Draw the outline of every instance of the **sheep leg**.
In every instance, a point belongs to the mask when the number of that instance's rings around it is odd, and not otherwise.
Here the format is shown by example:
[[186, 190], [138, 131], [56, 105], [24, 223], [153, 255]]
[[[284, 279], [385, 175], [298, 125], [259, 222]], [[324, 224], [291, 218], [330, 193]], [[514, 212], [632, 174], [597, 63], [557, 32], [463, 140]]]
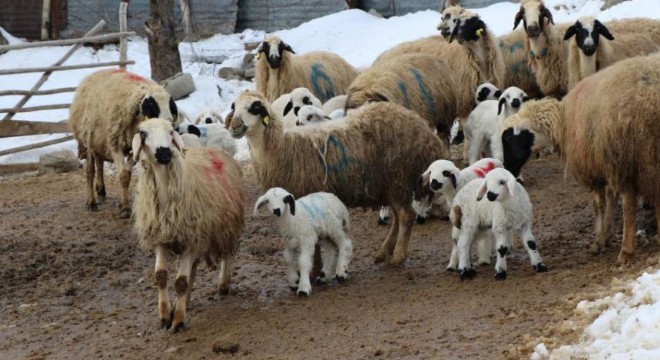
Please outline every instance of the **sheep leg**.
[[627, 263], [631, 258], [635, 248], [636, 242], [636, 223], [637, 201], [637, 197], [635, 193], [622, 193], [623, 203], [623, 238], [619, 254], [617, 260], [618, 263], [623, 264]]
[[526, 223], [522, 226], [521, 233], [521, 237], [523, 244], [528, 253], [530, 260], [531, 264], [536, 272], [547, 272], [547, 267], [543, 262], [537, 247], [538, 244], [531, 230], [531, 223]]
[[483, 142], [484, 140], [480, 137], [475, 137], [477, 138], [470, 139], [468, 151], [467, 152], [468, 156], [467, 156], [469, 165], [474, 163], [474, 162], [478, 161], [481, 156], [483, 148]]
[[474, 277], [477, 273], [471, 268], [470, 253], [470, 247], [477, 230], [474, 226], [469, 226], [464, 223], [462, 229], [458, 231], [458, 240], [456, 245], [458, 254], [458, 267], [459, 277], [461, 280], [470, 279]]
[[113, 153], [113, 161], [115, 162], [120, 178], [120, 182], [122, 187], [121, 204], [121, 208], [119, 216], [121, 218], [129, 218], [131, 213], [129, 205], [129, 188], [131, 177], [131, 167], [124, 158], [123, 154], [121, 152]]
[[447, 267], [447, 271], [456, 271], [458, 268], [459, 258], [457, 242], [458, 244], [458, 238], [460, 235], [460, 231], [457, 227], [452, 227], [451, 236], [453, 244], [449, 263]]
[[386, 225], [387, 223], [388, 218], [390, 217], [389, 212], [389, 208], [385, 206], [384, 206], [380, 208], [379, 215], [378, 224], [381, 225]]
[[399, 215], [397, 211], [392, 211], [394, 219], [393, 220], [388, 235], [382, 245], [380, 249], [378, 254], [375, 259], [375, 262], [378, 263], [385, 261], [393, 252], [396, 244], [396, 240], [398, 233], [399, 229], [398, 224]]
[[155, 268], [155, 282], [158, 289], [158, 302], [159, 316], [161, 323], [161, 328], [168, 329], [171, 325], [171, 306], [167, 290], [167, 283], [168, 279], [167, 268], [167, 250], [161, 246], [155, 248], [156, 261]]
[[494, 234], [497, 252], [497, 255], [495, 268], [496, 272], [495, 277], [496, 280], [505, 280], [507, 276], [507, 268], [506, 257], [509, 251], [509, 244], [512, 242], [509, 240], [511, 237], [511, 232], [505, 229], [493, 229], [493, 234]]
[[284, 250], [283, 254], [287, 267], [287, 277], [289, 286], [291, 290], [295, 293], [297, 292], [299, 280], [299, 274], [298, 274], [295, 262], [295, 251], [287, 246]]
[[408, 245], [413, 226], [415, 219], [415, 214], [411, 204], [409, 204], [394, 210], [398, 213], [398, 225], [399, 227], [398, 234], [394, 250], [392, 255], [387, 261], [389, 265], [397, 266], [403, 263], [406, 259], [408, 255]]
[[96, 184], [95, 188], [97, 197], [97, 202], [101, 203], [105, 201], [106, 197], [106, 190], [104, 182], [104, 162], [100, 157], [95, 157], [96, 177]]
[[192, 270], [195, 258], [189, 250], [182, 255], [175, 282], [176, 299], [173, 311], [172, 324], [170, 330], [174, 332], [185, 330], [185, 324], [187, 300], [187, 295], [189, 290]]
[[597, 254], [611, 243], [614, 233], [613, 229], [614, 225], [614, 207], [616, 204], [616, 195], [607, 187], [597, 190], [593, 204], [596, 218], [595, 227], [596, 238], [595, 242], [591, 245], [590, 250], [591, 254]]
[[186, 296], [186, 302], [187, 304], [190, 300], [191, 293], [194, 285], [196, 274], [197, 268], [199, 263], [199, 259], [196, 259], [193, 264], [192, 267], [189, 282], [188, 290]]
[[91, 151], [87, 151], [87, 162], [86, 166], [87, 184], [87, 206], [88, 210], [93, 211], [98, 211], [98, 206], [95, 199], [94, 189], [93, 188], [95, 173], [95, 160], [94, 156]]
[[222, 254], [218, 286], [218, 290], [219, 294], [224, 295], [230, 294], [229, 293], [232, 268], [231, 263], [232, 265], [232, 256], [229, 254]]
[[300, 247], [300, 255], [298, 259], [298, 264], [300, 275], [300, 279], [298, 284], [297, 295], [300, 296], [309, 296], [311, 292], [310, 273], [313, 265], [313, 258], [315, 249], [315, 245], [313, 239], [303, 239], [302, 243]]
[[493, 244], [494, 240], [491, 232], [483, 232], [479, 234], [478, 243], [478, 265], [486, 265], [491, 264], [491, 256], [493, 252]]
[[337, 281], [341, 283], [345, 281], [348, 277], [348, 271], [350, 260], [352, 256], [352, 240], [343, 232], [335, 238], [335, 243], [338, 249], [338, 253], [335, 273]]
[[337, 251], [335, 246], [326, 239], [322, 239], [320, 242], [322, 261], [322, 269], [318, 275], [315, 280], [316, 284], [326, 284], [329, 280], [329, 275], [332, 275], [333, 266], [336, 260]]

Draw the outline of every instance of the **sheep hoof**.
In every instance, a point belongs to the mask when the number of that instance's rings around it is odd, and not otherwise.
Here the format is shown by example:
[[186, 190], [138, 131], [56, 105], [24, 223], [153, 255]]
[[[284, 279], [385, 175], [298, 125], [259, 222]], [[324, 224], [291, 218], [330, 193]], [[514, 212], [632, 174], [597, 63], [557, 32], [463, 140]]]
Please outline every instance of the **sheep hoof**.
[[449, 265], [446, 269], [446, 271], [451, 272], [455, 272], [457, 270], [456, 267], [450, 266]]
[[405, 262], [406, 258], [405, 256], [401, 257], [402, 256], [391, 256], [386, 259], [386, 263], [391, 266], [399, 266], [403, 264]]
[[92, 202], [87, 205], [89, 211], [94, 212], [98, 211], [98, 204], [96, 202]]
[[230, 287], [228, 286], [226, 287], [220, 287], [218, 291], [220, 295], [228, 295], [230, 292]]
[[169, 329], [171, 326], [171, 319], [161, 319], [160, 322], [161, 322], [160, 327], [162, 329]]
[[181, 332], [186, 330], [186, 327], [184, 321], [180, 322], [176, 325], [171, 327], [169, 331], [173, 334], [176, 333]]
[[297, 296], [300, 297], [308, 297], [309, 295], [309, 293], [305, 291], [304, 291], [301, 290], [297, 292]]
[[376, 264], [384, 262], [386, 257], [385, 255], [380, 254], [375, 257], [374, 262]]
[[633, 254], [626, 253], [622, 251], [620, 251], [618, 256], [617, 259], [617, 263], [623, 265], [628, 263], [632, 255]]
[[462, 280], [466, 280], [472, 279], [476, 276], [476, 272], [475, 270], [470, 268], [465, 268], [467, 269], [463, 269], [459, 270], [459, 279]]
[[130, 209], [122, 209], [119, 214], [119, 218], [126, 219], [130, 218], [131, 214], [131, 213]]
[[347, 277], [345, 276], [336, 275], [336, 279], [338, 283], [344, 283], [346, 281]]
[[601, 247], [598, 243], [594, 243], [590, 245], [589, 250], [590, 254], [595, 255], [599, 254], [601, 251]]
[[533, 266], [533, 267], [536, 272], [547, 272], [548, 270], [546, 265], [545, 264], [541, 262], [536, 265]]
[[387, 219], [388, 218], [379, 218], [378, 220], [378, 224], [381, 225], [386, 225], [388, 224]]
[[505, 280], [507, 276], [507, 272], [505, 270], [501, 270], [497, 272], [496, 272], [495, 276], [494, 276], [496, 280]]
[[298, 288], [297, 286], [293, 287], [295, 286], [290, 286], [290, 290], [295, 294], [296, 294]]
[[328, 281], [328, 280], [325, 273], [322, 270], [317, 277], [316, 276], [315, 283], [318, 285], [322, 285], [327, 283]]
[[418, 215], [416, 218], [416, 223], [419, 224], [425, 224], [427, 219], [425, 217], [421, 216]]

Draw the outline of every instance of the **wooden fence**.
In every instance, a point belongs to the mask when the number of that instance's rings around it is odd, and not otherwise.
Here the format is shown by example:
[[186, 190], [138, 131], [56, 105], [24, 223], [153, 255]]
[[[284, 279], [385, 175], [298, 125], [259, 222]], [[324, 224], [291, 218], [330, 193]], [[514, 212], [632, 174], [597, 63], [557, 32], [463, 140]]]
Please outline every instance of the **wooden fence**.
[[[73, 45], [66, 54], [51, 66], [28, 68], [21, 68], [0, 70], [0, 76], [30, 73], [43, 72], [42, 76], [30, 90], [14, 90], [0, 91], [0, 96], [23, 96], [16, 105], [10, 108], [0, 108], [0, 114], [5, 113], [4, 117], [0, 120], [0, 139], [4, 138], [20, 136], [46, 134], [67, 134], [71, 132], [67, 119], [55, 122], [44, 122], [37, 119], [31, 120], [12, 120], [17, 113], [31, 112], [55, 109], [68, 109], [70, 104], [59, 104], [25, 107], [26, 103], [34, 96], [39, 96], [63, 93], [74, 92], [77, 87], [66, 87], [47, 90], [39, 90], [53, 72], [80, 69], [115, 66], [122, 68], [135, 63], [127, 59], [127, 37], [136, 35], [127, 31], [127, 16], [128, 0], [122, 0], [119, 10], [120, 32], [101, 35], [97, 35], [107, 23], [103, 20], [98, 23], [81, 38], [75, 39], [34, 42], [0, 46], [0, 53], [5, 51], [50, 46]], [[90, 43], [100, 44], [120, 40], [120, 61], [74, 65], [63, 65], [83, 44]], [[67, 135], [59, 138], [4, 150], [0, 151], [0, 156], [12, 154], [65, 142], [73, 139], [73, 135]], [[36, 164], [11, 164], [7, 165], [0, 165], [0, 174], [10, 173], [14, 169], [19, 171], [36, 167]]]

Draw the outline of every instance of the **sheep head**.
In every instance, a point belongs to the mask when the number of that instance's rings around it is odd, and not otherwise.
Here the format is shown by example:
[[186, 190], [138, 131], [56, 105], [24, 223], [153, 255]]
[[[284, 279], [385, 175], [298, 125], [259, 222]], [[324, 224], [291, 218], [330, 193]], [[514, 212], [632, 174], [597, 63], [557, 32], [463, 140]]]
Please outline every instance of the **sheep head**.
[[502, 91], [492, 84], [487, 82], [482, 84], [477, 87], [475, 94], [475, 102], [479, 103], [488, 100], [492, 100], [499, 99], [502, 93]]
[[133, 136], [132, 145], [133, 158], [135, 162], [139, 161], [141, 158], [152, 164], [168, 165], [176, 154], [173, 150], [172, 145], [177, 153], [182, 153], [183, 146], [183, 142], [179, 134], [173, 130], [172, 123], [164, 119], [155, 118], [139, 123], [138, 132]]
[[516, 111], [521, 107], [523, 103], [529, 100], [529, 98], [525, 92], [521, 89], [517, 87], [509, 87], [501, 94], [499, 98], [498, 109], [498, 115], [500, 115], [505, 104], [506, 105]]
[[437, 28], [441, 33], [444, 38], [447, 38], [451, 35], [459, 20], [459, 16], [466, 10], [459, 5], [457, 6], [451, 6], [444, 9], [441, 14], [441, 21]]
[[451, 161], [445, 160], [437, 160], [432, 163], [422, 175], [420, 179], [423, 187], [429, 186], [432, 191], [435, 192], [441, 193], [450, 187], [457, 191], [458, 182], [460, 178], [460, 171]]
[[289, 101], [286, 105], [283, 111], [283, 116], [286, 116], [292, 109], [296, 117], [299, 111], [302, 106], [309, 105], [317, 107], [322, 107], [322, 103], [309, 89], [302, 87], [294, 89], [289, 96]]
[[515, 196], [515, 189], [517, 185], [516, 179], [510, 172], [503, 168], [497, 168], [490, 171], [485, 177], [477, 193], [477, 201], [481, 201], [485, 195], [489, 201], [504, 201], [513, 196]]
[[245, 135], [249, 136], [255, 134], [263, 132], [263, 129], [271, 126], [272, 116], [273, 113], [268, 102], [264, 96], [256, 92], [251, 92], [247, 91], [240, 94], [231, 106], [231, 111], [227, 116], [227, 121], [228, 127], [232, 136], [237, 139], [241, 138]]
[[194, 123], [195, 125], [202, 124], [224, 123], [222, 116], [209, 108], [205, 108], [198, 116], [195, 120]]
[[518, 26], [521, 20], [523, 21], [523, 27], [529, 38], [537, 38], [543, 31], [545, 23], [545, 18], [550, 23], [554, 24], [551, 12], [545, 7], [542, 1], [538, 0], [523, 0], [519, 11], [516, 15], [514, 22], [513, 30]]
[[178, 109], [176, 104], [172, 97], [164, 89], [161, 91], [154, 92], [144, 97], [141, 102], [139, 112], [144, 119], [157, 118], [168, 120], [173, 123], [178, 123]]
[[609, 40], [614, 40], [614, 38], [607, 28], [599, 21], [589, 16], [585, 16], [576, 21], [575, 24], [570, 26], [566, 31], [564, 38], [564, 40], [568, 40], [575, 35], [576, 44], [586, 56], [591, 56], [597, 51], [600, 35]]
[[282, 41], [279, 37], [275, 36], [270, 36], [265, 39], [260, 46], [257, 51], [257, 60], [262, 56], [266, 56], [266, 60], [272, 69], [279, 69], [282, 63], [283, 54], [284, 50], [295, 54], [291, 46]]
[[258, 198], [253, 211], [253, 215], [257, 215], [263, 206], [267, 206], [270, 212], [276, 216], [279, 217], [287, 213], [287, 209], [292, 216], [295, 216], [295, 199], [292, 194], [280, 187], [276, 187], [268, 190], [265, 194]]
[[331, 120], [331, 118], [324, 113], [322, 109], [314, 106], [307, 105], [300, 108], [298, 115], [298, 119], [295, 125], [302, 126], [310, 123], [321, 122]]
[[474, 14], [463, 13], [450, 36], [449, 42], [452, 42], [455, 38], [460, 44], [469, 43], [473, 43], [488, 35], [488, 32], [485, 23], [480, 19], [478, 15]]

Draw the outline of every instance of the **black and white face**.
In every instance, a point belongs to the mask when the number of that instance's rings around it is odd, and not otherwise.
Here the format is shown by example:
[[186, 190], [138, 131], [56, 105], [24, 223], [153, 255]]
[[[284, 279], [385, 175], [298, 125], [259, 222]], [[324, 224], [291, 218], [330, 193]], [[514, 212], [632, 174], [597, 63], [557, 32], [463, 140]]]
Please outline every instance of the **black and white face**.
[[312, 106], [306, 105], [308, 106], [303, 106], [300, 110], [298, 114], [298, 119], [296, 123], [297, 126], [302, 126], [307, 125], [312, 123], [316, 123], [330, 120], [330, 117], [324, 114], [322, 109]]
[[452, 42], [454, 38], [460, 43], [458, 44], [463, 44], [466, 42], [473, 42], [478, 41], [481, 37], [486, 36], [486, 25], [477, 15], [467, 18], [463, 18], [459, 19], [458, 25], [454, 29], [450, 37], [449, 41]]
[[452, 33], [457, 25], [459, 20], [459, 16], [463, 13], [465, 9], [459, 6], [452, 6], [443, 10], [441, 16], [442, 16], [441, 21], [437, 28], [441, 33], [444, 38], [448, 38]]
[[521, 107], [523, 103], [530, 99], [525, 92], [521, 89], [516, 87], [509, 87], [502, 93], [499, 99], [498, 108], [498, 115], [501, 114], [503, 109], [505, 105], [507, 106], [515, 112]]
[[266, 56], [266, 59], [269, 65], [272, 69], [279, 69], [282, 63], [283, 52], [288, 51], [292, 53], [295, 53], [290, 46], [277, 37], [273, 36], [263, 41], [258, 51], [259, 56]]
[[167, 120], [173, 123], [176, 123], [178, 119], [178, 109], [175, 102], [167, 92], [163, 91], [164, 92], [155, 93], [144, 97], [140, 105], [140, 114], [146, 118], [158, 118]]
[[515, 178], [508, 170], [501, 168], [497, 168], [490, 171], [486, 176], [477, 194], [477, 200], [481, 201], [485, 195], [489, 201], [504, 201], [515, 194], [515, 188], [517, 183]]
[[228, 128], [232, 137], [238, 139], [244, 136], [252, 136], [263, 131], [268, 125], [271, 120], [269, 109], [270, 104], [261, 96], [247, 91], [240, 94], [231, 106], [231, 111], [227, 116], [226, 123], [230, 124]]
[[586, 56], [591, 56], [596, 52], [599, 43], [599, 39], [601, 35], [609, 40], [614, 40], [614, 38], [607, 28], [603, 24], [591, 17], [584, 17], [579, 19], [576, 23], [568, 28], [563, 39], [568, 40], [575, 35], [576, 44]]
[[451, 161], [445, 160], [435, 160], [422, 175], [420, 181], [422, 182], [422, 186], [427, 186], [434, 192], [441, 193], [449, 189], [457, 189], [457, 182], [459, 178], [460, 171]]
[[196, 126], [197, 125], [202, 124], [209, 124], [220, 123], [220, 124], [224, 123], [221, 115], [215, 112], [210, 109], [204, 109], [200, 114], [195, 121]]
[[280, 217], [288, 212], [293, 216], [295, 216], [295, 198], [288, 192], [282, 188], [277, 187], [270, 189], [256, 201], [253, 213], [256, 215], [264, 207], [266, 207], [270, 213], [277, 217]]
[[488, 100], [498, 100], [503, 92], [491, 83], [485, 83], [478, 86], [475, 95], [475, 101], [478, 103]]
[[138, 128], [138, 133], [135, 134], [132, 141], [132, 149], [134, 160], [137, 161], [141, 158], [148, 161], [152, 164], [168, 165], [172, 160], [175, 151], [180, 152], [183, 147], [183, 142], [179, 134], [174, 131], [171, 122], [163, 119], [154, 118], [141, 122]]
[[309, 106], [322, 107], [321, 101], [313, 95], [309, 89], [305, 88], [295, 88], [290, 94], [289, 102], [286, 105], [283, 111], [283, 116], [286, 116], [289, 112], [293, 111], [294, 115], [297, 117], [301, 107], [308, 105]]
[[543, 30], [545, 23], [545, 18], [550, 23], [554, 24], [551, 12], [545, 7], [541, 1], [528, 1], [521, 5], [519, 12], [516, 15], [513, 30], [518, 26], [521, 20], [523, 21], [523, 27], [529, 38], [537, 38]]

